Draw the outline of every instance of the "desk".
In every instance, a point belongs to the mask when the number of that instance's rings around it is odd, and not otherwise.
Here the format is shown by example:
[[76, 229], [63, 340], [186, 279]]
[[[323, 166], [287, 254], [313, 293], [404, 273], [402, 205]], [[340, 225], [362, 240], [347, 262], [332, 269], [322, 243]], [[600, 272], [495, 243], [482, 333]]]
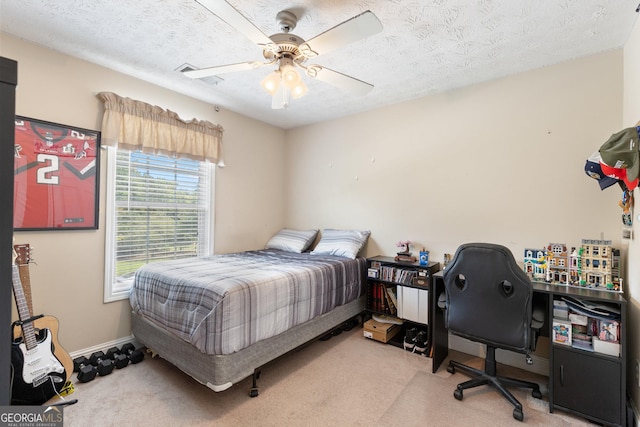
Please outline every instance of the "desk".
[[[615, 357], [551, 343], [549, 353], [549, 411], [560, 409], [603, 424], [622, 426], [626, 425], [626, 300], [621, 294], [588, 289], [554, 285], [533, 281], [534, 298], [543, 301], [546, 305], [545, 321], [540, 335], [551, 336], [554, 298], [565, 296], [610, 304], [619, 307], [621, 313], [620, 356]], [[448, 356], [448, 332], [445, 326], [443, 310], [438, 307], [438, 296], [444, 292], [443, 271], [433, 275], [431, 306], [432, 350], [432, 373], [436, 372], [442, 363]]]

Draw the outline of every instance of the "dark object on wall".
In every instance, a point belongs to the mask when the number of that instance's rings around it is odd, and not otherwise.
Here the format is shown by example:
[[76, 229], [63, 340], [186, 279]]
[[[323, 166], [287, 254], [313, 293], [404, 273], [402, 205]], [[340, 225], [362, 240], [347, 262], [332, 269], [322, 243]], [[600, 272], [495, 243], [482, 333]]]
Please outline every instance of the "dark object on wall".
[[15, 135], [14, 168], [13, 227], [17, 230], [59, 230], [98, 229], [98, 221], [100, 145], [100, 132], [48, 122], [16, 115], [15, 122]]
[[[0, 213], [0, 336], [11, 337], [11, 315], [12, 251], [13, 225], [13, 167], [15, 99], [15, 88], [17, 84], [17, 62], [8, 58], [0, 57], [0, 141], [0, 181], [4, 189], [0, 193], [0, 204], [3, 208]], [[0, 345], [0, 406], [10, 405], [10, 372], [11, 346], [7, 345]]]

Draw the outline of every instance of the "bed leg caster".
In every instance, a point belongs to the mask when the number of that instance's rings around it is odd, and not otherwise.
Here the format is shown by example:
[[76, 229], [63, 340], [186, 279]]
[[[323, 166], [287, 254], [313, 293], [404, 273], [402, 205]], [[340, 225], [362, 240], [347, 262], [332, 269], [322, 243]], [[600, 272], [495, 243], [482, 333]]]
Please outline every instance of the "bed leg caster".
[[257, 397], [259, 393], [257, 385], [257, 380], [259, 379], [260, 375], [260, 369], [255, 369], [252, 378], [252, 386], [249, 392], [249, 396], [253, 398], [253, 397]]

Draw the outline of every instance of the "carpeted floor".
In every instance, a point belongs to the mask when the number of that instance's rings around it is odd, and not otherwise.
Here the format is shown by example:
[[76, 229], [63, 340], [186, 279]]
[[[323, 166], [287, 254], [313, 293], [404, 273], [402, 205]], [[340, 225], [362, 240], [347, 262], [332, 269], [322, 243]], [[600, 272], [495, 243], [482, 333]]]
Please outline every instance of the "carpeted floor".
[[[545, 378], [511, 368], [508, 369], [542, 383], [543, 400], [535, 399], [527, 391], [515, 391], [516, 397], [523, 403], [525, 419], [522, 424], [512, 418], [512, 406], [493, 390], [485, 388], [465, 392], [463, 402], [452, 397], [456, 384], [467, 379], [463, 373], [449, 374], [444, 364], [436, 374], [431, 374], [431, 359], [364, 338], [360, 326], [326, 341], [317, 341], [299, 350], [286, 355], [264, 367], [259, 381], [260, 395], [254, 399], [247, 396], [251, 383], [250, 377], [221, 393], [216, 393], [198, 383], [162, 359], [148, 357], [142, 362], [85, 384], [75, 383], [76, 391], [67, 398], [78, 398], [78, 403], [64, 409], [64, 427], [89, 426], [247, 426], [489, 426], [493, 427], [526, 425], [545, 426], [582, 426], [591, 424], [560, 411], [549, 414]], [[482, 360], [456, 353], [456, 359], [481, 365]]]

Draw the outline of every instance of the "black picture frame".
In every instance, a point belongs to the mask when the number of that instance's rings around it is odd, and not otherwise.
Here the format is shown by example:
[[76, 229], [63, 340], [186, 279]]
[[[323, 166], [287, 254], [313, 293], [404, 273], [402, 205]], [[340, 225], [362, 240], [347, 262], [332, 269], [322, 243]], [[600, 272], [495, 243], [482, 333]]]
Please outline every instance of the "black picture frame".
[[100, 158], [100, 144], [101, 132], [17, 115], [15, 121], [14, 166], [14, 231], [67, 230], [98, 230]]

